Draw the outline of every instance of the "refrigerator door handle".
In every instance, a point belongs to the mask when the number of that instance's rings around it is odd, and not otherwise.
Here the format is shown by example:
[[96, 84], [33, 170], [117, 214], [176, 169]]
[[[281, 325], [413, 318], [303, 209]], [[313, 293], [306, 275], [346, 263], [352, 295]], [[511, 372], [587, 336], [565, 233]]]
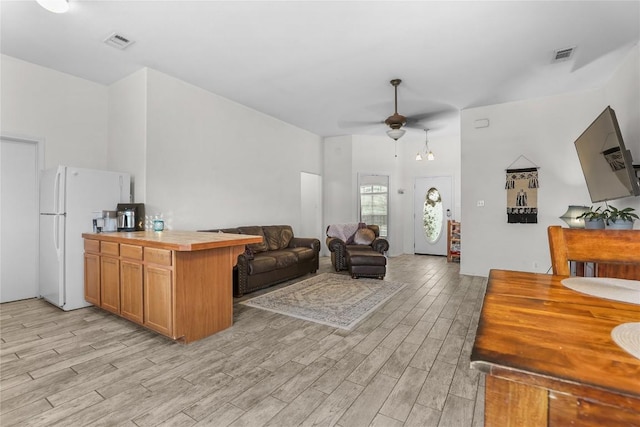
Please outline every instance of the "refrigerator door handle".
[[59, 257], [60, 253], [59, 234], [59, 219], [60, 219], [59, 215], [55, 215], [53, 223], [53, 232], [54, 246]]
[[[59, 199], [61, 174], [60, 170], [56, 171], [56, 176], [54, 182], [54, 212], [56, 213], [60, 213]], [[57, 248], [57, 243], [56, 246]]]
[[61, 249], [60, 240], [60, 223], [61, 219], [66, 216], [66, 213], [62, 214], [54, 215], [54, 228], [53, 232], [54, 242], [54, 246], [59, 258], [60, 258], [62, 247]]

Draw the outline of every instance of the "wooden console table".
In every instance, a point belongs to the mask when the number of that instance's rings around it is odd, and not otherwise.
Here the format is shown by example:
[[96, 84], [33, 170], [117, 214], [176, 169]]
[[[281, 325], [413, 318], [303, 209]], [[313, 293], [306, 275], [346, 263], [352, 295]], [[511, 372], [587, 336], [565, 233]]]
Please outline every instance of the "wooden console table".
[[561, 285], [562, 276], [496, 270], [492, 270], [490, 276], [471, 358], [471, 366], [487, 374], [485, 394], [485, 426], [626, 426], [640, 426], [640, 361], [615, 344], [609, 332], [620, 323], [640, 322], [640, 305], [612, 301], [581, 294]]
[[239, 254], [243, 252], [246, 244], [262, 242], [261, 236], [181, 231], [101, 233], [86, 233], [82, 235], [84, 239], [85, 300], [106, 310], [174, 339], [189, 343], [232, 326], [233, 317], [232, 270]]

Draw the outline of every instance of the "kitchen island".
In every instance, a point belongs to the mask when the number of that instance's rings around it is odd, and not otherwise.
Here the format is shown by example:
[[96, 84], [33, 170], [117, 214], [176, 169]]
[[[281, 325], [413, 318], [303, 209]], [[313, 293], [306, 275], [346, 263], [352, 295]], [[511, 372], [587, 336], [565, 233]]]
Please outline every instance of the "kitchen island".
[[84, 266], [85, 298], [88, 302], [169, 337], [186, 343], [201, 339], [231, 326], [233, 319], [232, 274], [238, 255], [244, 251], [246, 244], [262, 242], [261, 236], [167, 230], [160, 232], [149, 231], [102, 233], [84, 233]]
[[640, 360], [618, 346], [611, 337], [611, 330], [620, 324], [640, 322], [640, 305], [609, 300], [577, 292], [562, 285], [563, 276], [496, 270], [491, 270], [475, 341], [471, 356], [471, 366], [487, 374], [485, 392], [485, 426], [621, 426], [640, 426]]

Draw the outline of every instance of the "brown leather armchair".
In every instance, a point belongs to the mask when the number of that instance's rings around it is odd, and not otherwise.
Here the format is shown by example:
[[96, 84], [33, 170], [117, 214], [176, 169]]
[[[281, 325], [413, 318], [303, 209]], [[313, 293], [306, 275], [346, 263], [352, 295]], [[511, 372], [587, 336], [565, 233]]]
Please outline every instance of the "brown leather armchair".
[[[366, 228], [373, 231], [375, 238], [370, 244], [359, 244], [348, 238], [347, 241], [337, 237], [331, 237], [327, 236], [326, 240], [326, 244], [331, 254], [332, 264], [336, 271], [343, 271], [349, 269], [348, 258], [348, 250], [361, 252], [369, 250], [383, 255], [389, 248], [389, 243], [386, 239], [379, 237], [379, 226], [375, 225], [366, 225]], [[329, 226], [327, 229], [327, 234], [329, 231]]]

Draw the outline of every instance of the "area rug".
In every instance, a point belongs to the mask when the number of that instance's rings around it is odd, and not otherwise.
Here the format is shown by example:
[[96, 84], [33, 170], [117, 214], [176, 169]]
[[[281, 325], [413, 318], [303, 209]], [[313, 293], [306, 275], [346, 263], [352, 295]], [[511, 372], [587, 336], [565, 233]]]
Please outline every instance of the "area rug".
[[241, 304], [282, 314], [342, 329], [350, 330], [361, 321], [403, 288], [406, 284], [383, 280], [362, 278], [353, 280], [350, 276], [328, 273], [323, 273], [313, 277], [281, 289], [241, 302]]

